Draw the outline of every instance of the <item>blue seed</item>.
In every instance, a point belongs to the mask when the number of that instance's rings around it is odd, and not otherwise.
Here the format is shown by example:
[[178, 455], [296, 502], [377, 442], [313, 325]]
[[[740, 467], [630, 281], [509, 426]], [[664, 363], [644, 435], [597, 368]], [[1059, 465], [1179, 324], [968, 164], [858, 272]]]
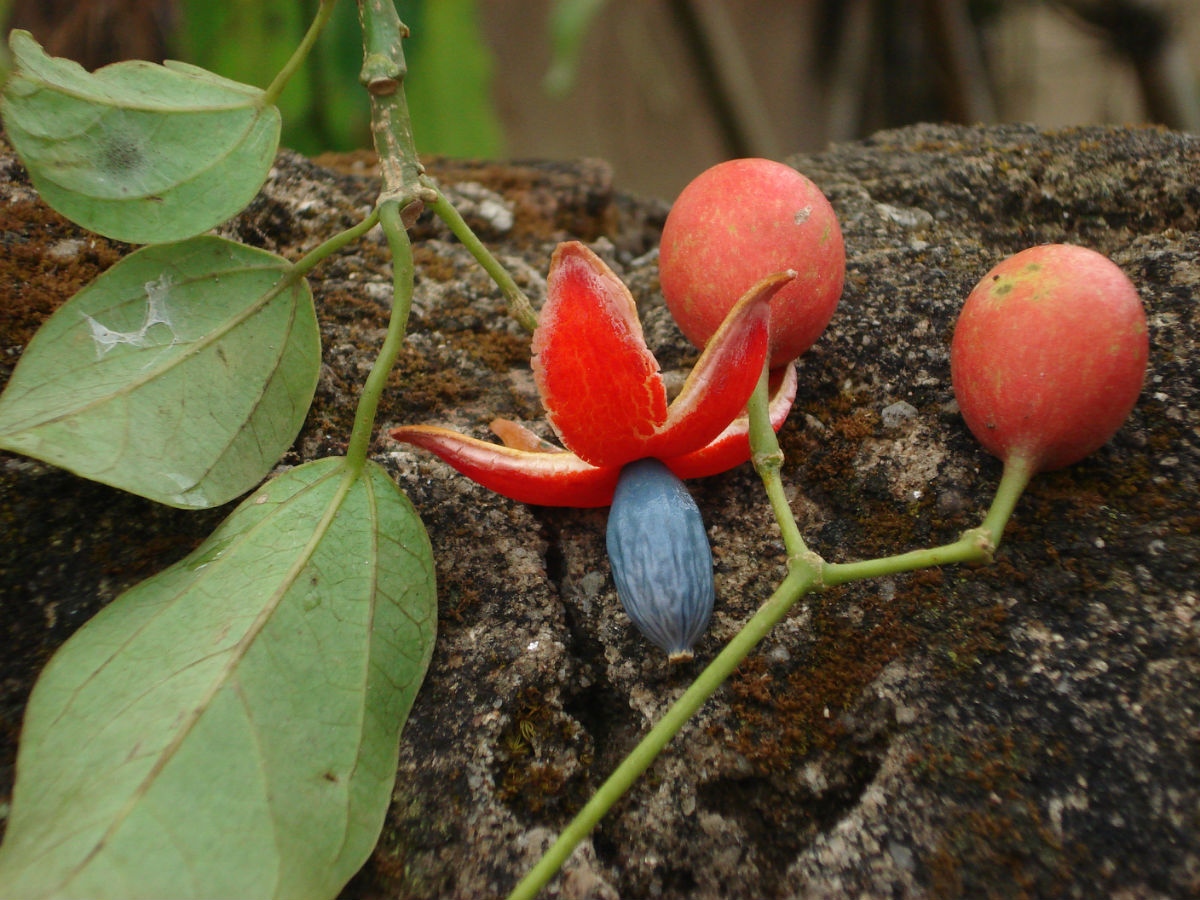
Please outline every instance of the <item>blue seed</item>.
[[683, 482], [658, 460], [644, 459], [626, 465], [621, 472], [608, 519], [607, 547], [619, 597], [630, 619], [647, 638], [668, 653], [672, 661], [692, 658], [692, 647], [706, 629], [712, 613], [714, 598], [713, 564], [710, 547], [699, 510]]

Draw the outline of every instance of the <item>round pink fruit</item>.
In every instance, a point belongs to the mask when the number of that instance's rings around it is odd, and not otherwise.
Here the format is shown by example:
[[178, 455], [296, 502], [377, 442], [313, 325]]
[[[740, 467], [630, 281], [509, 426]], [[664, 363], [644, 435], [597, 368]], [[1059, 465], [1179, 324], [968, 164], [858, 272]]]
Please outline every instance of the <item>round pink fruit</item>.
[[770, 160], [750, 158], [727, 161], [702, 172], [682, 192], [669, 212], [662, 235], [659, 261], [661, 289], [671, 313], [687, 338], [702, 348], [740, 296], [766, 276], [789, 268], [800, 274], [779, 291], [771, 301], [771, 368], [777, 367], [799, 356], [818, 338], [828, 324], [843, 290], [845, 254], [841, 231], [830, 203], [810, 179], [788, 166]]
[[1133, 284], [1113, 262], [1097, 252], [1079, 246], [1052, 244], [1027, 249], [1001, 262], [972, 290], [960, 314], [951, 345], [951, 368], [954, 391], [966, 424], [986, 449], [1006, 462], [1018, 461], [1037, 471], [1057, 469], [1082, 459], [1108, 441], [1132, 411], [1144, 380], [1148, 351], [1148, 337], [1144, 309]]

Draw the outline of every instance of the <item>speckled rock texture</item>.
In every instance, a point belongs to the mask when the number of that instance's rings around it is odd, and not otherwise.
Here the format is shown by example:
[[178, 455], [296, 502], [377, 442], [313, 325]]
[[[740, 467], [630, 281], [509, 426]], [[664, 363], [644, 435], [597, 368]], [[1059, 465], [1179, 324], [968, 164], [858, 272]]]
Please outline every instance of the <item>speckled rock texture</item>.
[[[1135, 282], [1148, 308], [1151, 371], [1133, 417], [1110, 444], [1081, 464], [1036, 478], [1017, 508], [996, 562], [859, 583], [806, 596], [690, 724], [549, 885], [546, 897], [1200, 897], [1200, 354], [1200, 139], [1160, 130], [913, 127], [788, 160], [824, 189], [841, 219], [849, 259], [845, 293], [828, 332], [801, 361], [799, 399], [781, 435], [789, 500], [810, 546], [832, 561], [866, 558], [949, 541], [980, 520], [1000, 472], [961, 424], [950, 387], [948, 349], [956, 312], [972, 286], [1002, 257], [1038, 242], [1076, 242], [1110, 255]], [[785, 556], [760, 485], [749, 466], [692, 484], [714, 547], [718, 609], [693, 663], [672, 667], [638, 636], [619, 607], [604, 549], [605, 511], [532, 508], [486, 492], [427, 455], [379, 437], [372, 450], [421, 510], [439, 560], [440, 632], [431, 668], [404, 735], [395, 797], [377, 852], [344, 891], [346, 897], [496, 897], [507, 892], [596, 786], [783, 577]], [[11, 784], [21, 709], [41, 665], [72, 631], [120, 591], [189, 551], [228, 510], [193, 513], [164, 509], [24, 459], [0, 455], [0, 815]], [[630, 285], [669, 382], [680, 382], [697, 355], [671, 323], [658, 291], [654, 250], [666, 207], [618, 194], [603, 163], [495, 165], [432, 160], [431, 171], [538, 304], [550, 254], [559, 239], [587, 240]], [[411, 336], [380, 411], [381, 424], [433, 423], [484, 436], [491, 416], [517, 418], [548, 434], [528, 367], [528, 337], [506, 317], [499, 293], [447, 230], [425, 217], [416, 226], [418, 274]], [[83, 234], [42, 207], [9, 154], [0, 158], [5, 257], [0, 274], [0, 371], [6, 376], [38, 321], [127, 249]], [[313, 273], [326, 362], [313, 411], [284, 465], [339, 451], [348, 433], [354, 395], [385, 326], [389, 273], [377, 233]], [[259, 199], [224, 232], [294, 258], [371, 207], [375, 189], [368, 159], [308, 161], [284, 153]]]

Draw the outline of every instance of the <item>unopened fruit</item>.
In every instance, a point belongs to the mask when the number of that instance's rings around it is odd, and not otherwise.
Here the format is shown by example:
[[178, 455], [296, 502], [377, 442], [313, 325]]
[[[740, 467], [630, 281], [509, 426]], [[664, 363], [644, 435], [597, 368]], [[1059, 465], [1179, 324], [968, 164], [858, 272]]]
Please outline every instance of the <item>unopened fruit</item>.
[[661, 288], [669, 309], [684, 334], [699, 347], [703, 347], [733, 305], [753, 285], [772, 273], [792, 269], [799, 275], [771, 299], [771, 368], [776, 368], [801, 355], [819, 337], [831, 319], [842, 291], [846, 256], [841, 231], [830, 203], [812, 181], [791, 167], [767, 159], [751, 158], [727, 161], [704, 171], [685, 187], [668, 214], [661, 239], [659, 263]]
[[1017, 461], [1033, 472], [1057, 469], [1078, 461], [1106, 443], [1126, 420], [1136, 401], [1144, 381], [1148, 352], [1146, 317], [1135, 287], [1116, 264], [1097, 252], [1074, 245], [1052, 244], [1030, 248], [1004, 260], [987, 274], [967, 298], [956, 325], [951, 348], [951, 369], [954, 392], [967, 425], [986, 449], [1006, 462]]

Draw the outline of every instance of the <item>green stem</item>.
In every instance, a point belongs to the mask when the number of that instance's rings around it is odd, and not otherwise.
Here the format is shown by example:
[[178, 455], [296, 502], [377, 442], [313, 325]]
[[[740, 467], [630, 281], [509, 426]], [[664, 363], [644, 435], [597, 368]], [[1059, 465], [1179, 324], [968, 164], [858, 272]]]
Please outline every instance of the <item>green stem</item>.
[[291, 77], [303, 63], [330, 18], [335, 4], [335, 0], [322, 0], [317, 14], [297, 48], [264, 92], [262, 104], [266, 106], [275, 104]]
[[575, 848], [647, 768], [685, 724], [800, 597], [812, 589], [829, 587], [855, 580], [957, 562], [990, 561], [1018, 499], [1035, 470], [1026, 460], [1017, 459], [1007, 462], [999, 487], [982, 525], [968, 531], [954, 543], [873, 560], [829, 565], [806, 547], [784, 495], [779, 472], [784, 458], [769, 419], [767, 373], [765, 369], [747, 406], [750, 423], [750, 440], [754, 463], [764, 483], [789, 554], [789, 572], [780, 586], [618, 766], [509, 896], [509, 900], [531, 900], [561, 868]]
[[806, 556], [809, 552], [787, 501], [780, 474], [784, 456], [769, 418], [768, 371], [765, 364], [759, 381], [747, 404], [749, 423], [749, 439], [754, 467], [762, 480], [770, 503], [782, 535], [789, 560], [797, 560]]
[[372, 131], [380, 163], [383, 186], [381, 198], [401, 197], [405, 224], [412, 225], [425, 204], [429, 204], [498, 285], [507, 299], [512, 315], [530, 332], [536, 328], [537, 318], [528, 300], [507, 271], [482, 244], [456, 210], [430, 180], [421, 177], [424, 171], [415, 148], [409, 111], [403, 87], [406, 70], [402, 41], [409, 31], [397, 16], [392, 0], [359, 0], [359, 12], [364, 38], [364, 62], [360, 78], [372, 97]]
[[788, 573], [781, 585], [618, 766], [510, 894], [508, 900], [530, 900], [555, 876], [573, 851], [729, 675], [796, 602], [813, 588], [834, 586], [854, 580], [956, 562], [990, 560], [1019, 497], [1034, 471], [1026, 460], [1018, 459], [1007, 462], [997, 493], [981, 526], [965, 532], [956, 543], [865, 561], [830, 565], [807, 549], [785, 497], [780, 476], [783, 455], [769, 419], [768, 376], [765, 368], [747, 406], [750, 423], [750, 442], [755, 466], [763, 481], [790, 557]]
[[531, 900], [557, 872], [573, 851], [603, 816], [653, 762], [661, 751], [758, 643], [804, 594], [814, 586], [818, 568], [800, 567], [790, 572], [774, 593], [634, 748], [563, 831], [555, 842], [509, 895], [509, 900]]
[[385, 340], [367, 378], [360, 397], [346, 453], [347, 472], [361, 471], [368, 453], [379, 401], [404, 341], [414, 288], [414, 261], [407, 229], [433, 194], [419, 181], [422, 169], [415, 147], [403, 84], [406, 72], [402, 42], [409, 32], [399, 18], [392, 0], [357, 0], [364, 45], [364, 60], [359, 79], [371, 95], [372, 131], [380, 162], [382, 189], [373, 216], [381, 225], [391, 253], [393, 272], [393, 303]]
[[377, 209], [360, 223], [335, 235], [324, 242], [293, 264], [293, 276], [302, 277], [327, 257], [339, 251], [368, 232], [379, 220], [379, 213]]
[[1005, 461], [1001, 479], [991, 505], [980, 528], [989, 536], [994, 549], [999, 546], [1003, 531], [1015, 508], [1017, 502], [1035, 472], [1032, 462], [1018, 455]]
[[947, 564], [991, 560], [992, 546], [990, 541], [984, 539], [978, 528], [968, 531], [956, 542], [936, 547], [916, 550], [881, 558], [843, 563], [828, 563], [824, 564], [821, 582], [825, 588], [867, 578], [877, 577]]
[[402, 220], [409, 226], [415, 222], [425, 202], [433, 201], [433, 193], [419, 181], [423, 168], [416, 150], [404, 87], [407, 71], [402, 41], [410, 32], [397, 15], [393, 0], [358, 0], [359, 17], [364, 39], [364, 60], [359, 79], [370, 93], [372, 108], [372, 135], [379, 158], [382, 183], [381, 199], [401, 198]]
[[498, 285], [508, 302], [510, 314], [531, 334], [537, 327], [537, 316], [529, 300], [517, 285], [510, 274], [488, 250], [470, 228], [454, 206], [453, 206], [438, 189], [431, 210], [445, 222], [455, 236], [468, 250]]
[[378, 404], [388, 376], [403, 346], [414, 288], [414, 267], [411, 243], [402, 221], [399, 203], [393, 200], [382, 203], [378, 208], [378, 217], [391, 251], [393, 271], [393, 302], [387, 334], [363, 387], [346, 453], [347, 467], [351, 470], [360, 470], [366, 459]]
[[1003, 531], [1015, 508], [1016, 503], [1034, 473], [1032, 465], [1022, 458], [1013, 458], [1006, 462], [996, 493], [981, 526], [967, 531], [954, 543], [904, 553], [876, 559], [843, 563], [825, 563], [820, 584], [826, 588], [851, 581], [955, 563], [972, 562], [990, 562], [1001, 541]]

